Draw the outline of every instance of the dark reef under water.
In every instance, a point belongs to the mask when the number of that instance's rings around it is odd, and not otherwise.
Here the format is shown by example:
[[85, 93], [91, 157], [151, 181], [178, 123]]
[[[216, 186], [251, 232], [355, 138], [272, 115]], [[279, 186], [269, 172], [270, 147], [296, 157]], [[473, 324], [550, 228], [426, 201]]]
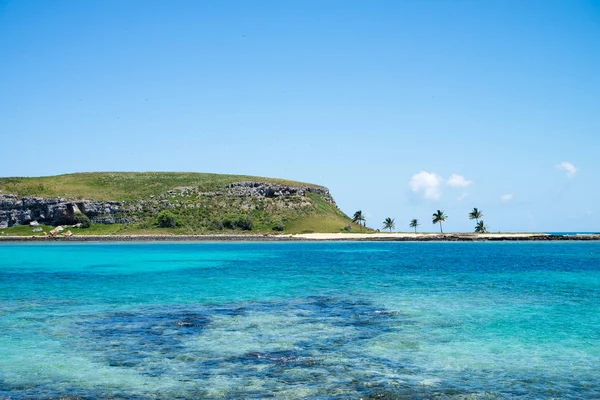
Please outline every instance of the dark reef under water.
[[[401, 379], [389, 380], [385, 375], [391, 371], [399, 372], [406, 377], [423, 374], [418, 365], [396, 362], [380, 357], [367, 357], [357, 344], [414, 323], [400, 311], [383, 309], [366, 300], [312, 296], [305, 299], [281, 302], [259, 302], [210, 306], [179, 306], [145, 307], [130, 310], [83, 316], [70, 327], [70, 345], [79, 351], [90, 355], [98, 365], [132, 370], [139, 374], [158, 379], [175, 375], [180, 385], [168, 389], [133, 391], [94, 386], [83, 388], [73, 385], [56, 383], [11, 385], [0, 381], [0, 399], [88, 400], [97, 399], [143, 399], [156, 398], [187, 399], [222, 398], [233, 399], [288, 398], [294, 388], [313, 388], [305, 393], [310, 399], [472, 399], [531, 398], [526, 392], [475, 392], [466, 387], [438, 382], [431, 385]], [[289, 319], [294, 331], [320, 324], [320, 334], [287, 341], [286, 348], [257, 350], [234, 354], [224, 354], [204, 346], [194, 350], [186, 344], [191, 340], [201, 341], [210, 330], [213, 319], [220, 318], [219, 330], [228, 319], [251, 319], [244, 327], [247, 334], [257, 338], [271, 333], [268, 326], [261, 326], [260, 318], [269, 315], [282, 317], [282, 323]], [[217, 394], [205, 387], [212, 377], [231, 377], [240, 383]], [[546, 397], [561, 396], [558, 392], [540, 382], [538, 395]], [[246, 386], [245, 382], [258, 381], [264, 383], [259, 387]]]

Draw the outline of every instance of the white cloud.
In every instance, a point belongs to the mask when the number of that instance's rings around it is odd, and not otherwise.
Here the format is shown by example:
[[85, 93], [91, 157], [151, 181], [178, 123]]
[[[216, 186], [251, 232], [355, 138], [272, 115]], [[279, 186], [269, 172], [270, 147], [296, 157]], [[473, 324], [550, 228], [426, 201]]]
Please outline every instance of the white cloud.
[[467, 197], [468, 197], [469, 194], [467, 193], [463, 193], [456, 199], [459, 201], [461, 201]]
[[557, 165], [556, 164], [556, 168], [562, 170], [566, 171], [568, 179], [569, 178], [573, 178], [578, 171], [578, 169], [572, 164], [568, 162], [564, 161]]
[[457, 174], [452, 174], [452, 175], [447, 182], [447, 185], [454, 188], [463, 188], [468, 186], [472, 184], [473, 182], [466, 179], [462, 176]]
[[432, 200], [436, 200], [440, 198], [441, 194], [439, 189], [444, 180], [437, 174], [423, 171], [422, 171], [414, 175], [413, 175], [409, 183], [410, 186], [413, 192], [423, 195], [425, 199]]
[[514, 199], [514, 195], [512, 194], [505, 194], [501, 196], [500, 200], [505, 203], [510, 201]]

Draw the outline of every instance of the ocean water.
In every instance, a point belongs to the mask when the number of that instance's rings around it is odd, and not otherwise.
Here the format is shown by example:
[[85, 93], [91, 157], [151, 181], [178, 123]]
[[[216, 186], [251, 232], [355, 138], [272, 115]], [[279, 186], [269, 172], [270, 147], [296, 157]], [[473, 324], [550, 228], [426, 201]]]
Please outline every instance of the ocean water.
[[239, 399], [256, 398], [297, 399], [600, 399], [600, 242], [436, 243], [360, 243], [248, 243], [8, 244], [0, 246], [0, 399]]

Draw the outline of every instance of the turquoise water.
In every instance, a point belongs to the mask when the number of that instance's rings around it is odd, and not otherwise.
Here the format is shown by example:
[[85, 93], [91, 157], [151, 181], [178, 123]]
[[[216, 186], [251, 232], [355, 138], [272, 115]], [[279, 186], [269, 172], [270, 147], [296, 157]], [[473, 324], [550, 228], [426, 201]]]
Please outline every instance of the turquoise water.
[[0, 246], [0, 399], [42, 399], [73, 398], [94, 399], [201, 398], [422, 399], [531, 399], [600, 398], [600, 242], [448, 243], [361, 243], [50, 244], [12, 244]]

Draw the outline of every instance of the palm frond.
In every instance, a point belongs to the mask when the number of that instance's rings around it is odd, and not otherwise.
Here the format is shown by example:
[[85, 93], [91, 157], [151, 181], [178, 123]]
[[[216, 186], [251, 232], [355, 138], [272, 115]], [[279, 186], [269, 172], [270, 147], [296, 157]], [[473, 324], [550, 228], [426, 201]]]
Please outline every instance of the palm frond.
[[432, 222], [435, 224], [441, 222], [445, 222], [447, 217], [441, 210], [437, 210], [437, 212], [432, 215]]
[[487, 225], [486, 227], [483, 220], [477, 223], [475, 227], [475, 233], [487, 233], [488, 231]]

